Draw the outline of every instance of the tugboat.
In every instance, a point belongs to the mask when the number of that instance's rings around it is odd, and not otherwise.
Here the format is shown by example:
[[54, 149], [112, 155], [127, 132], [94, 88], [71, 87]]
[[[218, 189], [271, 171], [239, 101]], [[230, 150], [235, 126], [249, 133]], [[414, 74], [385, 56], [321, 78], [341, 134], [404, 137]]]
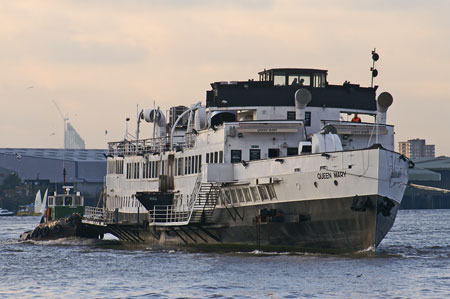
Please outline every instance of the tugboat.
[[[387, 111], [394, 99], [388, 92], [377, 93], [378, 86], [363, 87], [346, 81], [343, 85], [328, 84], [327, 70], [298, 68], [275, 68], [259, 72], [259, 80], [214, 82], [206, 95], [206, 105], [198, 103], [188, 107], [180, 106], [172, 107], [166, 116], [160, 108], [141, 111], [138, 118], [136, 139], [109, 143], [104, 207], [87, 209], [83, 222], [107, 231], [128, 242], [142, 242], [167, 246], [201, 246], [274, 250], [351, 252], [370, 249], [374, 251], [392, 227], [406, 187], [410, 160], [394, 151], [394, 127], [386, 123]], [[139, 139], [139, 126], [142, 119], [154, 124], [155, 137], [148, 139]], [[374, 65], [379, 55], [373, 52]]]
[[21, 235], [20, 239], [21, 241], [32, 240], [51, 240], [60, 238], [71, 237], [99, 238], [99, 234], [94, 230], [82, 223], [82, 218], [85, 209], [84, 204], [84, 197], [78, 192], [71, 195], [70, 190], [74, 187], [70, 186], [63, 186], [64, 192], [63, 194], [58, 194], [55, 192], [54, 194], [44, 198], [43, 206], [41, 207], [42, 215], [41, 222], [34, 230], [25, 232]]

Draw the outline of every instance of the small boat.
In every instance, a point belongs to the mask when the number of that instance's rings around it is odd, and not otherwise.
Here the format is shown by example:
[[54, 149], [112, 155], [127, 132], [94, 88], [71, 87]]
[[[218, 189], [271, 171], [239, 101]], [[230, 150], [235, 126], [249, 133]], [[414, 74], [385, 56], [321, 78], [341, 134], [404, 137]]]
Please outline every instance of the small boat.
[[82, 223], [82, 217], [84, 213], [84, 197], [78, 192], [70, 194], [71, 186], [64, 186], [64, 194], [57, 194], [56, 192], [52, 195], [47, 196], [47, 192], [45, 193], [43, 202], [41, 208], [41, 223], [33, 230], [24, 232], [20, 237], [20, 241], [33, 240], [51, 240], [68, 237], [99, 238], [100, 234]]
[[7, 209], [0, 208], [0, 216], [11, 216], [15, 215], [15, 213], [7, 210]]

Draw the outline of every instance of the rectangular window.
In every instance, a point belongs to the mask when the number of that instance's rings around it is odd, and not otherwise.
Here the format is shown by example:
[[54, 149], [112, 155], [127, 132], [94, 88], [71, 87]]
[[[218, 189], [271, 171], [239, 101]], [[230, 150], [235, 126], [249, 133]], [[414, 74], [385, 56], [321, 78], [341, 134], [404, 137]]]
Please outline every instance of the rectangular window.
[[268, 149], [268, 157], [271, 158], [276, 158], [280, 156], [280, 150], [277, 148], [271, 148], [273, 149]]
[[165, 161], [163, 161], [165, 160], [161, 161], [161, 175], [164, 175], [165, 173]]
[[298, 148], [296, 147], [288, 147], [287, 150], [287, 156], [294, 156], [298, 155]]
[[245, 200], [242, 189], [236, 189], [237, 197], [240, 202], [245, 202]]
[[225, 190], [224, 194], [225, 204], [231, 204], [231, 197], [230, 192], [229, 190]]
[[202, 155], [199, 155], [199, 163], [198, 161], [199, 167], [198, 165], [199, 172], [201, 172], [202, 160]]
[[311, 126], [311, 112], [307, 112], [309, 111], [305, 112], [305, 121], [304, 119], [305, 126]]
[[286, 84], [286, 76], [284, 75], [275, 75], [274, 78], [274, 85], [277, 86], [277, 85], [280, 86], [285, 86]]
[[259, 160], [260, 158], [260, 149], [250, 149], [249, 151], [249, 155], [250, 161], [255, 160]]
[[274, 189], [272, 185], [267, 185], [264, 187], [266, 187], [268, 195], [269, 195], [269, 199], [276, 199], [276, 195]]
[[223, 151], [220, 151], [219, 154], [219, 163], [224, 163], [223, 158]]
[[231, 163], [236, 163], [241, 162], [242, 158], [241, 159], [242, 155], [242, 151], [240, 150], [231, 150]]
[[246, 203], [247, 202], [252, 202], [251, 196], [250, 193], [249, 188], [244, 188], [243, 191]]
[[270, 199], [269, 198], [269, 197], [265, 188], [265, 187], [260, 185], [259, 187], [258, 185], [258, 189], [260, 193], [261, 197], [263, 201], [266, 200]]
[[260, 201], [260, 197], [258, 191], [256, 187], [250, 187], [251, 192], [253, 199], [253, 201]]
[[194, 173], [198, 173], [198, 155], [196, 155], [195, 158], [194, 169]]
[[294, 111], [287, 111], [287, 120], [296, 120], [296, 112]]
[[188, 157], [185, 157], [184, 160], [184, 174], [187, 175], [188, 173], [188, 165], [189, 165], [188, 161]]
[[190, 156], [191, 164], [191, 169], [190, 173], [193, 174], [191, 173], [196, 173], [194, 172], [195, 160], [193, 155], [191, 158]]
[[140, 164], [142, 163], [136, 163], [137, 174], [136, 178], [139, 179], [140, 177]]
[[214, 163], [218, 163], [218, 152], [214, 152]]
[[159, 163], [159, 161], [155, 161], [155, 177], [158, 177], [159, 175], [158, 170], [160, 161]]
[[178, 171], [177, 169], [178, 175], [182, 175], [183, 158], [179, 158], [177, 159], [178, 161]]
[[209, 153], [206, 153], [206, 162], [208, 165], [209, 161]]
[[231, 189], [230, 192], [233, 204], [234, 203], [238, 203], [237, 197], [236, 195], [236, 191], [233, 189]]

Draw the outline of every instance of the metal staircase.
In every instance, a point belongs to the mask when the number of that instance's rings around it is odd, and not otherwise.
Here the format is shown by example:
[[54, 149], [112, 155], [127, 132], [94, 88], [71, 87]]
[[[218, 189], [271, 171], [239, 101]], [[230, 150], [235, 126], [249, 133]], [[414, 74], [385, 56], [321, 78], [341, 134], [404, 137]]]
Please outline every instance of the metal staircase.
[[214, 210], [216, 206], [220, 193], [220, 189], [217, 183], [201, 183], [200, 187], [196, 195], [196, 197], [189, 223], [207, 223], [211, 222]]

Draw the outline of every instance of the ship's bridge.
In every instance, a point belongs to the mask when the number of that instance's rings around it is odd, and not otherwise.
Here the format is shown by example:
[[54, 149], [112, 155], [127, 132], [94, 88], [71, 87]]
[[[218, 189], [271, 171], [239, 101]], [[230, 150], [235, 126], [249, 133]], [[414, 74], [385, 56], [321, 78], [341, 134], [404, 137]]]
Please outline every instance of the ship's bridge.
[[327, 84], [327, 70], [312, 69], [294, 68], [276, 68], [262, 71], [258, 73], [260, 81], [273, 82], [273, 86], [287, 86], [289, 85], [306, 86], [318, 88], [324, 88]]

